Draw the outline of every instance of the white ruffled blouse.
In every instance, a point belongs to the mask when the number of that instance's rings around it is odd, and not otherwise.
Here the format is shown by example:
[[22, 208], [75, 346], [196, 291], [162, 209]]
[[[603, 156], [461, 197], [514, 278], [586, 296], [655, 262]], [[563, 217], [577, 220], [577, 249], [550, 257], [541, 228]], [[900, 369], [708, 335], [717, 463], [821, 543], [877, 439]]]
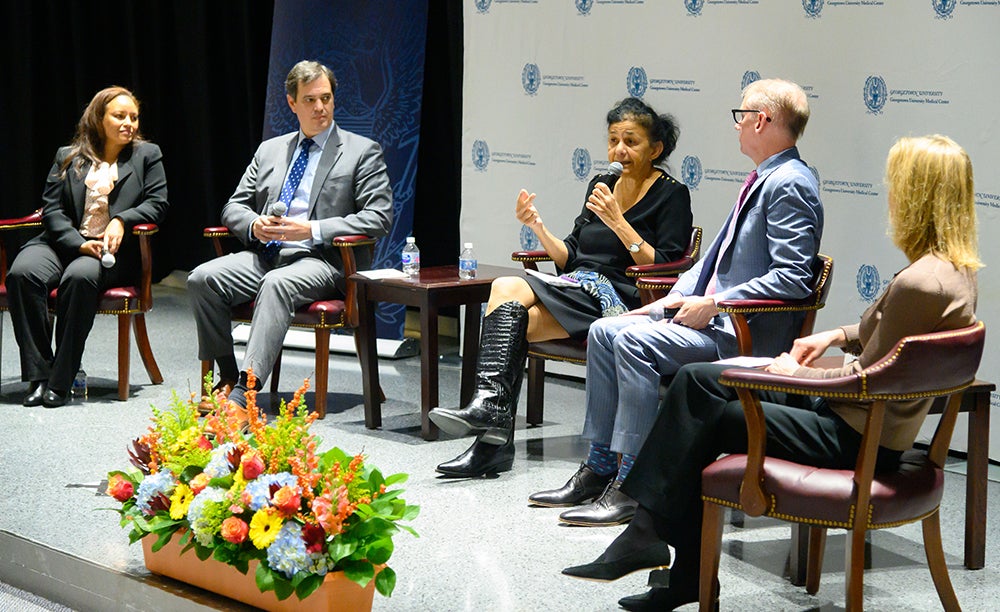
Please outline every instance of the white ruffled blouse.
[[118, 178], [118, 171], [117, 164], [110, 164], [102, 162], [98, 165], [92, 164], [85, 179], [85, 184], [87, 188], [83, 218], [79, 230], [84, 237], [95, 239], [100, 237], [107, 227], [110, 221], [108, 202], [108, 195], [113, 189], [114, 185]]

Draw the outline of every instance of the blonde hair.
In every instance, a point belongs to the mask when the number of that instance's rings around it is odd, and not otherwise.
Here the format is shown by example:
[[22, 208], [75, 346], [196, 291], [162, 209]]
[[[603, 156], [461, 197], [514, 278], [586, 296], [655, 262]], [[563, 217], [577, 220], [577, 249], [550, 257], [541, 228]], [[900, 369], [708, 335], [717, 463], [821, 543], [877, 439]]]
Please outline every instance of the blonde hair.
[[743, 99], [749, 109], [760, 107], [769, 111], [771, 115], [785, 127], [794, 140], [798, 140], [803, 134], [810, 115], [810, 111], [807, 96], [800, 86], [790, 81], [779, 79], [765, 79], [755, 81], [745, 87], [742, 93]]
[[911, 262], [931, 252], [936, 253], [957, 267], [975, 270], [984, 267], [978, 255], [977, 225], [972, 164], [965, 150], [950, 138], [940, 135], [900, 138], [890, 150], [887, 160], [886, 181], [888, 188], [890, 216], [890, 235], [895, 245], [900, 248]]

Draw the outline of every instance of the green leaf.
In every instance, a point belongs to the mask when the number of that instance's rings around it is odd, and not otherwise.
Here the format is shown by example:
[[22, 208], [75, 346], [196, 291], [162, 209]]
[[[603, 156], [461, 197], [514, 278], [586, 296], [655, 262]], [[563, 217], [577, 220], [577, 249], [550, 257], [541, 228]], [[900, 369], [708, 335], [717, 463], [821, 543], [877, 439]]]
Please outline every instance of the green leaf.
[[284, 600], [291, 596], [295, 591], [295, 590], [290, 581], [289, 581], [279, 574], [272, 571], [275, 595], [279, 601]]
[[394, 549], [393, 543], [390, 538], [385, 538], [375, 542], [368, 547], [367, 554], [368, 561], [377, 565], [386, 563], [389, 559]]
[[335, 540], [328, 545], [328, 553], [335, 563], [336, 563], [354, 553], [357, 548], [357, 543], [352, 541], [346, 540], [339, 535]]
[[304, 599], [314, 592], [318, 588], [323, 584], [324, 577], [319, 575], [305, 572], [297, 572], [296, 577], [302, 576], [303, 578], [299, 580], [295, 587], [295, 593], [300, 600]]
[[178, 478], [181, 482], [185, 484], [189, 484], [191, 480], [203, 471], [202, 467], [195, 465], [189, 465], [179, 474]]
[[420, 507], [416, 505], [407, 505], [405, 508], [401, 517], [401, 520], [408, 521], [412, 521], [418, 516], [420, 511]]
[[207, 560], [212, 554], [212, 548], [204, 547], [199, 545], [195, 545], [194, 549], [197, 557], [203, 561]]
[[394, 571], [387, 566], [382, 569], [376, 576], [375, 581], [376, 590], [382, 595], [386, 597], [390, 597], [394, 589], [396, 582], [396, 575]]
[[374, 569], [371, 563], [366, 561], [348, 561], [344, 563], [344, 573], [346, 577], [363, 587], [367, 585], [372, 579], [374, 575]]
[[406, 482], [410, 476], [406, 473], [396, 473], [398, 474], [393, 474], [385, 478], [385, 485], [387, 488], [396, 484], [400, 484]]
[[274, 589], [274, 573], [263, 563], [259, 563], [255, 573], [255, 579], [258, 589], [262, 592], [266, 592]]

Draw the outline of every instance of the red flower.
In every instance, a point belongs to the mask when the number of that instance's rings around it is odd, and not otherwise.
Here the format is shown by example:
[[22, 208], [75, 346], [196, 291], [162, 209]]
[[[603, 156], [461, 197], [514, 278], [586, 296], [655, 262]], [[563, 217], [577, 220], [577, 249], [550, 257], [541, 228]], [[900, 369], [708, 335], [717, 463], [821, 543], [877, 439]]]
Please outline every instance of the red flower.
[[265, 465], [260, 453], [254, 451], [244, 454], [241, 459], [241, 463], [243, 472], [243, 477], [247, 480], [254, 480], [265, 471]]
[[245, 541], [249, 531], [249, 527], [247, 523], [238, 517], [232, 516], [227, 518], [222, 522], [220, 535], [225, 540], [235, 544], [239, 544]]
[[133, 484], [118, 473], [110, 477], [106, 493], [110, 495], [120, 502], [125, 502], [133, 496], [134, 488]]
[[306, 549], [308, 553], [319, 553], [323, 552], [324, 543], [326, 534], [324, 529], [320, 526], [315, 524], [305, 524], [302, 529], [302, 537], [306, 545]]
[[190, 479], [189, 486], [195, 495], [196, 495], [206, 488], [211, 479], [208, 475], [203, 472]]
[[280, 511], [284, 516], [288, 517], [292, 516], [298, 512], [301, 505], [301, 497], [299, 491], [295, 488], [288, 486], [283, 486], [275, 492], [272, 498], [272, 505]]
[[210, 451], [214, 448], [213, 447], [211, 441], [204, 436], [200, 436], [197, 442], [198, 447], [203, 450]]

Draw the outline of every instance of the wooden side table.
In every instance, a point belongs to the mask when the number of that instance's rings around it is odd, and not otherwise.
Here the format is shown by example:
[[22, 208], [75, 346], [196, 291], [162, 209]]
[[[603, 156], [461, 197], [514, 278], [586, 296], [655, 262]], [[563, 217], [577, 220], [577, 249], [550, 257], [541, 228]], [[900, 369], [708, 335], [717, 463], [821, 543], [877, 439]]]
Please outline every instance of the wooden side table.
[[429, 410], [439, 406], [439, 389], [438, 312], [441, 307], [465, 305], [463, 352], [460, 405], [465, 405], [473, 396], [475, 371], [479, 345], [481, 304], [488, 301], [492, 280], [502, 276], [525, 276], [523, 269], [486, 265], [480, 265], [476, 279], [459, 280], [457, 266], [447, 266], [423, 268], [416, 279], [372, 279], [356, 274], [351, 277], [358, 289], [360, 351], [365, 407], [365, 426], [371, 429], [381, 427], [381, 414], [375, 330], [375, 303], [380, 301], [396, 303], [418, 308], [420, 312], [421, 348], [421, 435], [426, 440], [437, 440], [438, 428], [428, 418]]

